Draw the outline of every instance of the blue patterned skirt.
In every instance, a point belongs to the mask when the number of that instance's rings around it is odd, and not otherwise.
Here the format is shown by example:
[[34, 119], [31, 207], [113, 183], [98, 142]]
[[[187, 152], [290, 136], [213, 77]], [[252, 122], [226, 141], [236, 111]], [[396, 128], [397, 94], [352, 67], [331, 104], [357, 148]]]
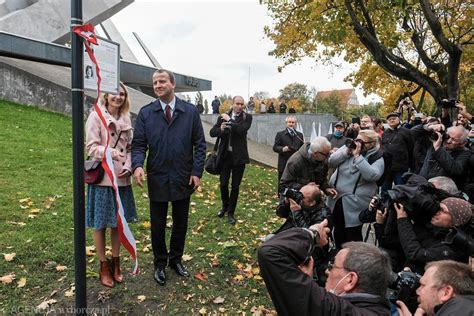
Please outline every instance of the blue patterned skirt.
[[[114, 193], [112, 187], [106, 186], [88, 185], [88, 190], [86, 214], [86, 226], [94, 229], [111, 228], [117, 228], [116, 209], [114, 199]], [[125, 217], [128, 223], [134, 222], [138, 221], [133, 192], [131, 185], [118, 188], [124, 210]]]

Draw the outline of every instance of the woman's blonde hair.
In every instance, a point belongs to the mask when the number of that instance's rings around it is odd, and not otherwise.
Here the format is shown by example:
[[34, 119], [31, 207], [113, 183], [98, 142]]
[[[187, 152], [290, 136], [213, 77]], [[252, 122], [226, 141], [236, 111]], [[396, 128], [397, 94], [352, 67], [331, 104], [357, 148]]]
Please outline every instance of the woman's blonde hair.
[[372, 130], [360, 130], [358, 134], [363, 136], [371, 141], [375, 141], [377, 145], [379, 142], [379, 137], [378, 133]]
[[[130, 107], [130, 102], [128, 90], [124, 84], [122, 83], [124, 82], [120, 82], [120, 87], [124, 90], [125, 96], [125, 97], [123, 105], [119, 108], [119, 115], [129, 115]], [[107, 109], [108, 105], [108, 97], [109, 93], [104, 93], [102, 99], [103, 99], [103, 103]]]

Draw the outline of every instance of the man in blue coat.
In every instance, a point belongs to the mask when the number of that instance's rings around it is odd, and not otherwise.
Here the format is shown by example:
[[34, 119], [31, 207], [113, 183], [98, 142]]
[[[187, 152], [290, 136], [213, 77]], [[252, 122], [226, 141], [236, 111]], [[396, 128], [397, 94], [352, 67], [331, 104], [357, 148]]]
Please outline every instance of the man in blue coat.
[[[198, 111], [193, 105], [178, 98], [174, 95], [175, 81], [173, 73], [159, 68], [153, 75], [153, 87], [158, 99], [142, 108], [137, 117], [132, 144], [132, 166], [134, 178], [137, 184], [142, 187], [145, 173], [143, 168], [145, 157], [147, 156], [146, 170], [150, 204], [151, 232], [154, 261], [154, 278], [159, 285], [166, 285], [165, 267], [169, 265], [179, 275], [189, 278], [189, 271], [181, 264], [187, 230], [190, 196], [200, 184], [204, 166], [206, 146], [203, 129]], [[173, 225], [170, 243], [170, 251], [167, 250], [165, 236], [168, 202], [172, 203], [172, 213]]]

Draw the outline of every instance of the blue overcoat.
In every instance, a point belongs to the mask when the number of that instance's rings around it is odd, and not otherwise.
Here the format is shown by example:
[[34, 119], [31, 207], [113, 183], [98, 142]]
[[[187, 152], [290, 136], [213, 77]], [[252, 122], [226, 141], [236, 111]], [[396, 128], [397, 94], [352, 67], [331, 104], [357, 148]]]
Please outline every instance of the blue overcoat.
[[204, 166], [206, 146], [202, 123], [197, 109], [191, 104], [176, 97], [175, 108], [171, 125], [167, 121], [164, 112], [158, 99], [151, 103], [141, 108], [136, 121], [132, 146], [132, 170], [143, 166], [148, 151], [146, 167], [149, 197], [152, 201], [162, 202], [179, 200], [189, 196], [194, 192], [193, 187], [188, 184], [191, 175], [201, 178]]

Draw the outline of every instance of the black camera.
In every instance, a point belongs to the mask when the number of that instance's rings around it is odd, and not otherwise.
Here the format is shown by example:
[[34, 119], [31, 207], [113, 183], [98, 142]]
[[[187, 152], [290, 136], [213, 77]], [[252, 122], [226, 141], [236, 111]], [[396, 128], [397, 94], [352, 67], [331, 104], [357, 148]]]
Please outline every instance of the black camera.
[[401, 301], [408, 305], [409, 305], [410, 301], [413, 301], [413, 298], [416, 298], [416, 290], [420, 285], [420, 280], [421, 276], [419, 274], [412, 272], [403, 271], [396, 274], [389, 286], [389, 288], [392, 290], [388, 297], [391, 302], [395, 304], [397, 300]]
[[224, 125], [224, 132], [229, 131], [230, 131], [232, 127], [235, 123], [232, 121], [229, 121], [221, 123]]
[[349, 150], [353, 150], [357, 148], [355, 147], [357, 147], [356, 142], [360, 142], [359, 138], [354, 140], [349, 138], [345, 141], [345, 145]]
[[[436, 131], [430, 130], [428, 135], [429, 139], [433, 141], [437, 141], [439, 136], [438, 135]], [[443, 130], [444, 131], [438, 132], [441, 134], [442, 140], [443, 141], [449, 139], [449, 135]]]
[[437, 106], [443, 108], [456, 108], [457, 99], [452, 99], [446, 100], [448, 99], [443, 99], [437, 103]]
[[299, 191], [295, 189], [287, 188], [286, 187], [282, 193], [283, 196], [287, 198], [293, 199], [297, 204], [301, 205], [303, 198], [303, 194]]

